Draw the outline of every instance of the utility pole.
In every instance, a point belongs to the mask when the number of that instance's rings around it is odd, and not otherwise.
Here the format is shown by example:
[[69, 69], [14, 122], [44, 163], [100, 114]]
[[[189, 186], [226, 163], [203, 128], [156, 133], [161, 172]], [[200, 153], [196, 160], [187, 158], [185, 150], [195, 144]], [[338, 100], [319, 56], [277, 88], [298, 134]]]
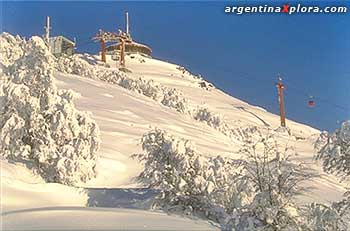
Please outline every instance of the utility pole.
[[129, 16], [127, 11], [126, 14], [126, 34], [129, 38], [130, 37], [129, 30]]
[[50, 46], [49, 42], [50, 36], [50, 28], [51, 30], [50, 23], [50, 18], [51, 17], [47, 16], [45, 30], [45, 40], [49, 50], [50, 52]]
[[276, 85], [278, 92], [278, 96], [280, 111], [280, 117], [281, 125], [282, 127], [286, 127], [285, 114], [284, 97], [284, 88], [285, 88], [282, 82], [282, 79], [280, 75], [278, 77], [278, 81]]

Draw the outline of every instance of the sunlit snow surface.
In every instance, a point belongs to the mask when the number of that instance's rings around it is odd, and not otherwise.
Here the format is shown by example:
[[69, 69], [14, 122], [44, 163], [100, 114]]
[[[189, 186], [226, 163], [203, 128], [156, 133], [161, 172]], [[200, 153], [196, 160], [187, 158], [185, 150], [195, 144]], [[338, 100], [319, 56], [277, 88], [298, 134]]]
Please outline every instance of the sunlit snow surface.
[[[200, 153], [206, 156], [214, 156], [221, 155], [239, 157], [239, 144], [219, 131], [186, 115], [182, 114], [144, 96], [104, 82], [74, 75], [69, 75], [58, 72], [55, 75], [58, 88], [71, 89], [78, 93], [76, 104], [78, 109], [91, 112], [101, 131], [101, 143], [98, 177], [78, 188], [70, 187], [58, 184], [48, 184], [20, 164], [8, 163], [5, 159], [1, 161], [1, 215], [3, 229], [27, 229], [31, 230], [46, 229], [89, 229], [170, 230], [210, 230], [218, 228], [203, 221], [148, 211], [155, 192], [139, 188], [133, 179], [143, 169], [139, 162], [131, 158], [132, 154], [141, 152], [140, 141], [142, 134], [155, 127], [167, 130], [172, 134], [193, 141]], [[205, 90], [199, 86], [201, 80], [195, 78], [186, 72], [176, 69], [177, 65], [136, 55], [126, 59], [127, 67], [132, 73], [126, 74], [131, 78], [152, 79], [165, 86], [179, 89], [192, 106], [204, 106], [224, 116], [225, 120], [233, 127], [257, 126], [261, 128], [268, 126], [275, 130], [279, 125], [279, 117], [270, 113], [263, 109], [234, 98], [215, 88]], [[287, 124], [295, 139], [291, 139], [283, 133], [279, 134], [279, 140], [295, 147], [299, 154], [297, 158], [307, 163], [309, 167], [319, 173], [321, 177], [307, 183], [313, 189], [299, 199], [299, 204], [314, 201], [327, 203], [341, 199], [345, 189], [335, 178], [324, 174], [319, 165], [313, 159], [313, 143], [319, 131], [307, 126], [287, 120]], [[108, 59], [111, 69], [116, 66], [116, 62]], [[142, 58], [146, 62], [139, 62]]]

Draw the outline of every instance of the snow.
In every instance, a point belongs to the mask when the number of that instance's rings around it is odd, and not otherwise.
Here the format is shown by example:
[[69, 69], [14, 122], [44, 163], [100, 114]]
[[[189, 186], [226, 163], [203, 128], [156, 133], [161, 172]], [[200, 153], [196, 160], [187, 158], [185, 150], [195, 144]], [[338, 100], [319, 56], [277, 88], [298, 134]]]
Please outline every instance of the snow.
[[21, 209], [26, 209], [53, 206], [84, 206], [88, 198], [83, 189], [76, 188], [54, 183], [47, 183], [40, 177], [25, 167], [25, 165], [9, 163], [1, 159], [1, 174], [2, 186], [1, 190], [2, 196], [2, 212], [11, 211], [15, 211]]
[[9, 34], [5, 32], [4, 31], [3, 36], [0, 36], [0, 41], [1, 47], [0, 45], [1, 62], [0, 62], [2, 65], [1, 69], [8, 66], [13, 63], [16, 59], [20, 58], [23, 54], [23, 52], [24, 40], [18, 36], [14, 37]]
[[[155, 128], [159, 128], [196, 144], [197, 152], [204, 157], [236, 157], [244, 136], [253, 134], [251, 131], [256, 129], [263, 132], [274, 131], [281, 141], [295, 147], [297, 154], [296, 160], [302, 161], [315, 172], [320, 174], [320, 178], [305, 182], [306, 186], [313, 187], [309, 193], [299, 197], [298, 203], [303, 204], [311, 202], [328, 203], [341, 200], [347, 185], [338, 182], [336, 178], [323, 172], [322, 165], [313, 159], [314, 154], [313, 143], [320, 133], [317, 129], [287, 119], [287, 125], [292, 138], [288, 135], [288, 131], [279, 131], [279, 117], [261, 108], [239, 100], [206, 83], [206, 87], [201, 87], [202, 78], [191, 74], [177, 65], [134, 54], [134, 58], [126, 57], [126, 64], [131, 73], [120, 72], [116, 67], [116, 63], [107, 55], [109, 68], [98, 61], [99, 57], [84, 54], [74, 58], [79, 65], [66, 60], [60, 70], [53, 73], [53, 81], [58, 89], [71, 89], [77, 94], [74, 103], [78, 110], [90, 112], [100, 131], [101, 144], [97, 166], [97, 177], [73, 187], [52, 183], [47, 183], [39, 176], [20, 163], [1, 159], [1, 217], [4, 229], [56, 229], [60, 228], [75, 229], [121, 229], [178, 230], [182, 229], [201, 230], [212, 230], [216, 228], [207, 222], [149, 211], [149, 203], [153, 196], [152, 192], [144, 191], [136, 194], [130, 191], [141, 186], [133, 180], [143, 169], [142, 163], [130, 156], [142, 152], [141, 139], [143, 134]], [[11, 42], [5, 41], [1, 36], [1, 53], [6, 52], [2, 62], [5, 67], [9, 66], [22, 55], [20, 46], [9, 47], [9, 44], [23, 44], [22, 40], [18, 38]], [[116, 81], [112, 76], [118, 76], [125, 82]], [[184, 102], [184, 107], [180, 107], [175, 102]], [[97, 78], [102, 73], [107, 79]], [[199, 115], [194, 113], [199, 111], [203, 113]], [[212, 190], [208, 184], [208, 191]]]
[[203, 222], [177, 216], [169, 216], [163, 213], [148, 212], [139, 210], [122, 209], [96, 208], [66, 207], [46, 207], [15, 211], [6, 213], [3, 215], [4, 223], [3, 228], [6, 230], [89, 230], [174, 230], [196, 230], [200, 231], [205, 230], [219, 230], [219, 228]]

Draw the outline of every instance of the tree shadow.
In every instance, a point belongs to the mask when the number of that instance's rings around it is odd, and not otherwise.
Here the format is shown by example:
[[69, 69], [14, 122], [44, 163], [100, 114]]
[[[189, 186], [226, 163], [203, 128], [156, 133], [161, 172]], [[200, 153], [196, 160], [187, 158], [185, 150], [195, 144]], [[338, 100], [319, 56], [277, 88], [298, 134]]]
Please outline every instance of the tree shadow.
[[90, 64], [91, 65], [97, 65], [99, 60], [95, 57], [92, 55], [84, 53], [84, 54], [83, 56], [82, 54], [80, 58], [84, 60]]
[[154, 201], [155, 197], [159, 194], [158, 190], [146, 188], [85, 188], [88, 196], [87, 207], [101, 207], [118, 208], [141, 209], [150, 209]]

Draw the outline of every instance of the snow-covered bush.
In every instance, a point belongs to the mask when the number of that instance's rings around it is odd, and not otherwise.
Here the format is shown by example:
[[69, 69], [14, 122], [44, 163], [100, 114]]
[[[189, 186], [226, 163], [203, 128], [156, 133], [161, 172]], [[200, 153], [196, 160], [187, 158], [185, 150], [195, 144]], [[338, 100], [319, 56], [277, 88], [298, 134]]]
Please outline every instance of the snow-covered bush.
[[244, 142], [254, 137], [254, 136], [258, 136], [259, 138], [260, 133], [257, 133], [258, 129], [256, 126], [249, 126], [245, 128], [240, 127], [232, 128], [230, 127], [224, 119], [222, 115], [215, 113], [214, 113], [207, 108], [198, 108], [192, 112], [192, 115], [195, 120], [203, 122], [224, 134], [225, 135], [235, 140], [241, 141]]
[[193, 212], [193, 206], [200, 207], [205, 206], [204, 195], [205, 186], [206, 182], [203, 177], [204, 173], [202, 167], [204, 160], [197, 155], [195, 150], [189, 141], [175, 138], [166, 132], [157, 129], [151, 131], [143, 136], [142, 141], [142, 147], [145, 152], [134, 156], [145, 164], [144, 171], [139, 175], [138, 180], [148, 186], [157, 188], [161, 190], [161, 194], [157, 199], [156, 205], [168, 211], [182, 211]]
[[240, 172], [240, 167], [234, 160], [221, 157], [205, 158], [198, 154], [194, 146], [190, 141], [175, 137], [162, 130], [156, 129], [144, 134], [142, 141], [142, 147], [145, 153], [133, 155], [145, 164], [144, 169], [138, 177], [140, 182], [150, 187], [154, 187], [160, 189], [162, 193], [156, 198], [155, 207], [171, 212], [179, 212], [208, 218], [217, 222], [223, 222], [233, 209], [244, 204], [247, 196], [244, 192], [243, 188], [248, 186], [242, 184], [238, 188], [234, 182]]
[[5, 32], [3, 32], [0, 36], [0, 55], [1, 53], [0, 60], [1, 65], [0, 67], [3, 66], [4, 68], [14, 63], [14, 61], [21, 57], [24, 53], [23, 48], [25, 44], [25, 40], [18, 36], [15, 37]]
[[182, 97], [182, 93], [174, 88], [172, 89], [170, 89], [163, 91], [163, 98], [161, 101], [161, 103], [165, 106], [172, 108], [181, 113], [188, 113], [189, 109], [188, 111], [187, 101]]
[[254, 189], [252, 202], [238, 209], [237, 215], [233, 220], [231, 227], [237, 230], [307, 230], [314, 231], [349, 230], [349, 224], [345, 221], [350, 217], [349, 210], [350, 207], [347, 199], [329, 206], [315, 203], [305, 206], [299, 206], [294, 203], [294, 198], [307, 189], [300, 186], [304, 180], [309, 180], [316, 176], [302, 164], [292, 161], [292, 158], [295, 154], [292, 147], [280, 147], [273, 135], [262, 139], [256, 143], [252, 142], [247, 142], [240, 152], [248, 156], [243, 162], [244, 170], [237, 182], [243, 181], [243, 183], [252, 185]]
[[[316, 159], [323, 161], [323, 167], [326, 172], [335, 174], [341, 177], [343, 181], [349, 182], [350, 178], [350, 121], [346, 121], [342, 123], [340, 128], [336, 130], [333, 134], [322, 133], [317, 141], [322, 145], [315, 146], [317, 151]], [[330, 212], [330, 208], [327, 209], [328, 214], [336, 214], [340, 213], [342, 219], [337, 223], [330, 223], [330, 225], [341, 225], [342, 220], [350, 220], [350, 191], [345, 193], [345, 199], [337, 203], [338, 209]], [[348, 229], [350, 229], [350, 222], [346, 223]], [[322, 218], [321, 221], [325, 221], [325, 218]], [[332, 220], [331, 218], [328, 219]]]
[[92, 66], [89, 62], [82, 58], [85, 57], [79, 54], [76, 54], [69, 57], [65, 57], [65, 56], [59, 58], [56, 64], [56, 69], [64, 73], [75, 74], [75, 75], [84, 76], [92, 78], [96, 78], [95, 77], [97, 73], [97, 69]]
[[[34, 36], [28, 41], [23, 41], [23, 55], [17, 58], [12, 56], [8, 59], [14, 62], [3, 70], [5, 74], [1, 76], [0, 95], [0, 152], [2, 157], [14, 161], [24, 162], [31, 166], [49, 182], [58, 182], [66, 184], [74, 184], [86, 181], [96, 176], [97, 152], [100, 144], [98, 127], [94, 121], [85, 113], [78, 111], [75, 107], [73, 101], [73, 91], [58, 90], [53, 82], [54, 60], [42, 39]], [[12, 36], [7, 33], [0, 36], [13, 40]]]
[[338, 175], [345, 176], [350, 176], [350, 121], [346, 121], [342, 123], [340, 128], [336, 130], [333, 134], [328, 135], [327, 141], [323, 147], [319, 149], [318, 153], [315, 158], [322, 160], [324, 169], [327, 172], [334, 173]]
[[252, 185], [254, 192], [252, 202], [239, 209], [239, 218], [237, 219], [235, 228], [238, 230], [302, 230], [302, 223], [297, 206], [293, 203], [293, 199], [297, 194], [302, 192], [303, 188], [299, 186], [301, 182], [311, 177], [311, 174], [307, 172], [304, 166], [300, 163], [294, 163], [291, 159], [293, 152], [291, 148], [287, 148], [281, 149], [273, 136], [268, 136], [255, 143], [249, 142], [242, 148], [241, 153], [248, 157], [243, 162], [244, 172], [239, 178], [238, 182], [243, 180], [243, 183]]
[[162, 95], [162, 91], [161, 87], [156, 84], [155, 84], [153, 80], [149, 80], [147, 81], [140, 78], [135, 80], [127, 77], [126, 76], [122, 76], [117, 84], [122, 87], [131, 91], [137, 92], [156, 101], [160, 101], [163, 96]]
[[194, 119], [198, 120], [199, 121], [205, 121], [208, 125], [217, 129], [228, 130], [229, 130], [228, 128], [226, 129], [222, 126], [224, 126], [227, 124], [223, 125], [222, 117], [218, 114], [215, 114], [211, 112], [208, 108], [199, 108], [194, 115]]
[[335, 231], [333, 230], [342, 231], [347, 231], [349, 227], [347, 221], [341, 208], [337, 203], [332, 204], [331, 206], [327, 206], [323, 204], [316, 203], [312, 203], [304, 208], [302, 214], [305, 221], [304, 230], [317, 231]]
[[[327, 131], [322, 131], [317, 137], [315, 141], [314, 142], [314, 149], [318, 152], [326, 145], [328, 141], [328, 137], [329, 135]], [[314, 137], [311, 137], [311, 139], [314, 139]]]

